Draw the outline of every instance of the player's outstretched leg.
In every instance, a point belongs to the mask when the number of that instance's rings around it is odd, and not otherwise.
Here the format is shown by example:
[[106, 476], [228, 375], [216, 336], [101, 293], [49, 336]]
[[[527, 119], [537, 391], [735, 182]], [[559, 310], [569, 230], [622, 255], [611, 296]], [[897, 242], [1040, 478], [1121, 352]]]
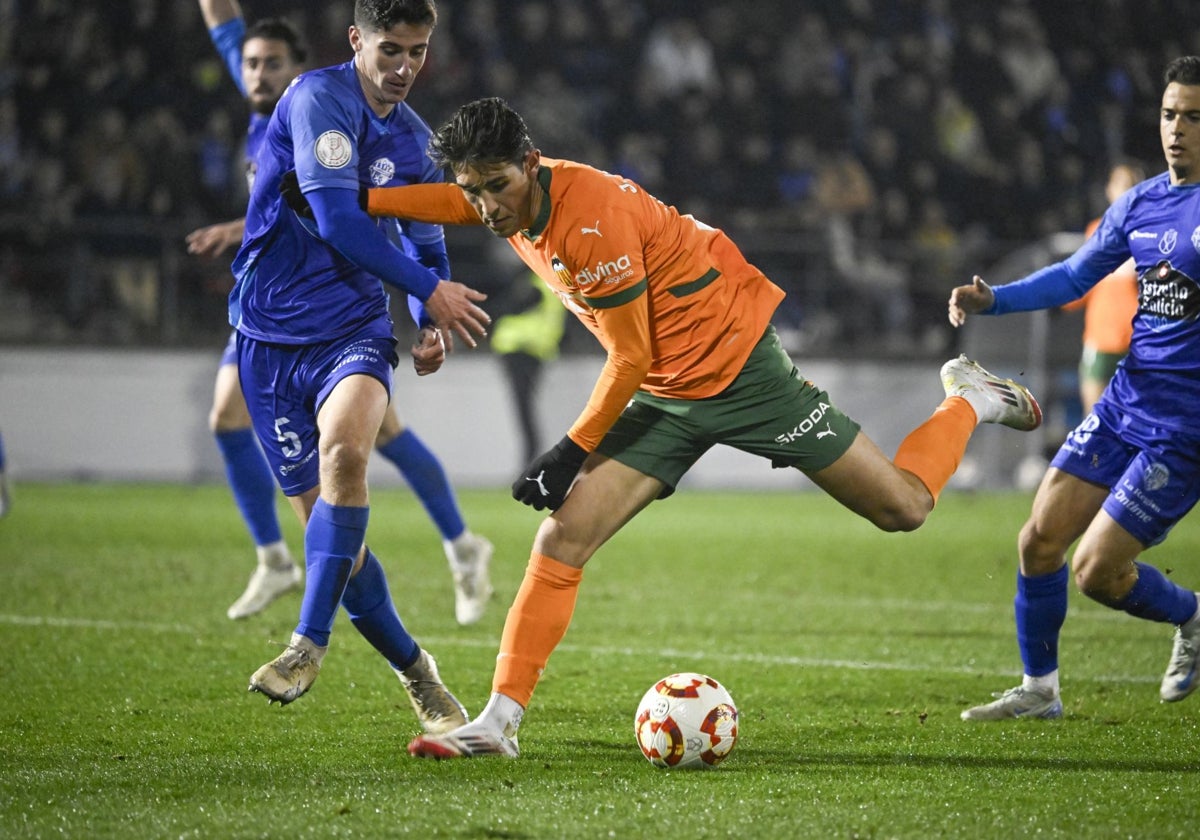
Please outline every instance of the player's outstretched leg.
[[550, 656], [569, 626], [583, 570], [533, 551], [523, 580], [507, 616], [489, 701], [476, 720], [445, 735], [419, 737], [409, 744], [410, 755], [427, 758], [460, 758], [497, 755], [516, 758], [519, 754], [517, 732], [533, 692]]
[[293, 633], [289, 645], [279, 656], [259, 668], [250, 679], [249, 690], [266, 694], [269, 702], [276, 701], [284, 706], [306, 693], [316, 679], [328, 646], [319, 646], [303, 635]]
[[995, 376], [963, 354], [956, 359], [950, 360], [941, 368], [941, 377], [947, 397], [958, 396], [967, 400], [974, 410], [980, 423], [995, 423], [1022, 431], [1029, 431], [1037, 428], [1042, 422], [1042, 410], [1028, 389], [1013, 380]]
[[493, 588], [490, 581], [490, 562], [493, 552], [493, 545], [486, 539], [467, 530], [457, 539], [443, 541], [443, 547], [453, 576], [455, 592], [455, 613], [457, 622], [464, 626], [474, 624], [480, 620], [493, 593]]
[[499, 756], [514, 758], [519, 756], [517, 733], [524, 711], [517, 702], [502, 694], [493, 694], [487, 705], [477, 720], [444, 734], [419, 736], [410, 743], [408, 749], [410, 754], [416, 757], [439, 759]]
[[1171, 657], [1160, 688], [1160, 697], [1165, 702], [1176, 702], [1189, 696], [1200, 684], [1197, 666], [1200, 659], [1200, 607], [1192, 618], [1176, 629]]

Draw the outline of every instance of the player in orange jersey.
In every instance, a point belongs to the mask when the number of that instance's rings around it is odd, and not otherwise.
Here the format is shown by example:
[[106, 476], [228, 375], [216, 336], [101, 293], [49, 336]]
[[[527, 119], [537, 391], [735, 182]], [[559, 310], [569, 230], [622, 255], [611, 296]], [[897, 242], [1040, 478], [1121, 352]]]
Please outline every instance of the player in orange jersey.
[[721, 443], [767, 458], [774, 467], [796, 467], [837, 500], [885, 531], [909, 531], [921, 526], [954, 471], [978, 422], [995, 422], [1028, 431], [1040, 423], [1040, 408], [1022, 385], [993, 376], [961, 356], [942, 368], [947, 397], [932, 416], [902, 442], [893, 464], [825, 392], [798, 373], [769, 322], [784, 293], [749, 263], [727, 235], [660, 202], [630, 180], [581, 164], [541, 157], [518, 114], [494, 97], [465, 105], [431, 138], [430, 155], [453, 172], [455, 183], [369, 191], [370, 213], [454, 224], [483, 224], [508, 243], [600, 341], [608, 357], [586, 406], [561, 442], [530, 465], [512, 486], [515, 498], [538, 509], [552, 509], [537, 531], [527, 570], [504, 627], [491, 699], [477, 720], [442, 737], [419, 737], [408, 748], [414, 755], [438, 758], [518, 754], [516, 731], [541, 674], [571, 620], [583, 567], [593, 553], [648, 504], [671, 493], [684, 473], [714, 444]]
[[[1138, 306], [1138, 283], [1132, 260], [1129, 260], [1102, 280], [1078, 300], [1063, 308], [1069, 310], [1084, 307], [1083, 344], [1079, 368], [1081, 402], [1084, 416], [1090, 412], [1129, 349], [1132, 332], [1132, 322]], [[1109, 205], [1146, 177], [1144, 171], [1137, 165], [1122, 162], [1111, 169], [1105, 190]], [[1086, 233], [1089, 238], [1099, 225], [1099, 217], [1088, 225]]]

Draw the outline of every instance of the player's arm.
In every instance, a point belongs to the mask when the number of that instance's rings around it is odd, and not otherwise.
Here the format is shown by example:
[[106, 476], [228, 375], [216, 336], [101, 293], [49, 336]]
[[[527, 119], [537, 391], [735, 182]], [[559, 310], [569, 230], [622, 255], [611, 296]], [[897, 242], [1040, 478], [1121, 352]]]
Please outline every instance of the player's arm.
[[242, 95], [246, 96], [241, 71], [241, 54], [246, 28], [245, 22], [241, 9], [236, 0], [199, 0], [201, 12], [213, 44]]
[[[453, 185], [440, 183], [424, 183], [399, 187], [367, 189], [360, 187], [356, 196], [358, 206], [376, 217], [396, 217], [412, 222], [432, 224], [480, 224], [479, 216], [462, 196], [461, 189]], [[307, 219], [315, 216], [310, 194], [303, 193], [296, 171], [288, 171], [281, 177], [280, 190], [283, 199], [293, 211]], [[418, 249], [419, 261], [443, 278], [449, 277], [449, 264], [443, 239], [429, 245], [414, 243]], [[422, 327], [429, 326], [433, 321], [422, 297], [410, 291], [408, 299], [409, 309], [415, 323]]]
[[976, 275], [970, 285], [956, 287], [950, 294], [948, 316], [952, 325], [959, 326], [964, 323], [968, 314], [996, 315], [1058, 307], [1083, 296], [1102, 279], [1132, 256], [1124, 226], [1134, 200], [1143, 191], [1135, 189], [1124, 193], [1107, 209], [1093, 233], [1076, 252], [1066, 259], [1035, 272], [1020, 280], [993, 288]]
[[[568, 436], [589, 452], [597, 446], [644, 382], [654, 359], [650, 320], [649, 269], [643, 258], [646, 240], [656, 235], [652, 223], [647, 220], [636, 192], [627, 192], [618, 180], [605, 178], [592, 195], [576, 204], [578, 217], [563, 228], [568, 232], [559, 253], [569, 252], [579, 266], [603, 264], [618, 257], [628, 261], [628, 268], [617, 278], [594, 279], [580, 284], [578, 291], [591, 311], [597, 336], [607, 353], [606, 361], [585, 408], [570, 429]], [[604, 207], [605, 228], [604, 237], [583, 235], [582, 231], [600, 212], [587, 212], [598, 207]]]
[[969, 314], [998, 315], [1021, 311], [1030, 311], [1061, 306], [1082, 296], [1098, 281], [1103, 274], [1090, 278], [1072, 271], [1065, 260], [1042, 269], [1021, 280], [996, 287], [989, 286], [979, 275], [973, 276], [971, 284], [957, 287], [952, 290], [948, 305], [948, 317], [953, 326], [962, 326]]
[[612, 426], [640, 386], [650, 368], [652, 358], [647, 297], [643, 280], [640, 295], [610, 308], [598, 308], [595, 313], [601, 339], [608, 352], [605, 364], [585, 408], [566, 435], [556, 446], [533, 461], [512, 485], [513, 498], [540, 510], [547, 508], [554, 510], [561, 506], [583, 462]]
[[403, 253], [389, 242], [386, 236], [359, 207], [357, 189], [329, 186], [310, 190], [306, 194], [319, 233], [322, 238], [361, 268], [422, 301], [431, 318], [441, 329], [453, 331], [470, 347], [476, 346], [475, 336], [484, 336], [490, 319], [476, 304], [487, 296], [458, 283], [438, 278], [434, 272]]
[[568, 437], [589, 452], [595, 449], [640, 387], [651, 367], [652, 355], [647, 296], [643, 284], [642, 292], [632, 300], [612, 308], [599, 308], [594, 311], [598, 328], [608, 352], [605, 363], [584, 409], [568, 431]]
[[[374, 217], [391, 217], [430, 224], [477, 225], [482, 223], [478, 214], [466, 199], [460, 187], [447, 183], [422, 183], [395, 187], [360, 189], [358, 199], [360, 207]], [[298, 214], [308, 217], [312, 215], [309, 199], [302, 191], [295, 172], [287, 172], [280, 183], [280, 191], [286, 203]]]
[[396, 217], [414, 221], [438, 224], [469, 225], [478, 225], [482, 223], [478, 214], [465, 197], [460, 186], [448, 183], [426, 183], [395, 187], [375, 188], [368, 190], [366, 208], [369, 215]]
[[396, 248], [359, 208], [356, 191], [339, 187], [329, 186], [311, 190], [306, 195], [311, 207], [318, 232], [322, 238], [354, 263], [392, 285], [424, 301], [428, 298], [440, 279], [429, 269]]
[[199, 5], [206, 27], [211, 30], [235, 18], [243, 18], [241, 7], [236, 0], [199, 0]]
[[214, 258], [229, 249], [239, 246], [244, 236], [245, 222], [244, 218], [207, 226], [194, 230], [185, 237], [188, 253], [206, 258]]
[[948, 317], [953, 326], [960, 326], [969, 314], [996, 315], [1058, 307], [1083, 296], [1103, 278], [1129, 258], [1128, 244], [1120, 233], [1114, 229], [1105, 230], [1103, 226], [1097, 234], [1090, 238], [1070, 257], [1039, 270], [1020, 280], [993, 288], [977, 276], [967, 285], [954, 288], [950, 295]]

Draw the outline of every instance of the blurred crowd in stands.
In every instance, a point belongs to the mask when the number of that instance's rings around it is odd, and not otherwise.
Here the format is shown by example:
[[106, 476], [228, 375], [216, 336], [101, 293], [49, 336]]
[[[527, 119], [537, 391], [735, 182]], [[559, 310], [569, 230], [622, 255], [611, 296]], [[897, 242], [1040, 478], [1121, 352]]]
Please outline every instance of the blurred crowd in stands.
[[[409, 102], [434, 126], [464, 102], [482, 95], [502, 95], [526, 116], [537, 144], [550, 156], [576, 158], [630, 176], [665, 201], [727, 230], [774, 280], [794, 292], [781, 316], [819, 349], [820, 332], [893, 350], [943, 351], [945, 291], [1012, 247], [1064, 230], [1079, 230], [1105, 207], [1104, 178], [1113, 162], [1131, 158], [1161, 172], [1156, 124], [1162, 66], [1174, 55], [1200, 52], [1200, 4], [1192, 0], [1012, 0], [1000, 3], [969, 0], [443, 0], [430, 59]], [[241, 159], [246, 108], [209, 42], [195, 3], [188, 0], [0, 0], [0, 301], [22, 301], [35, 315], [51, 306], [82, 322], [113, 297], [154, 322], [169, 302], [186, 323], [215, 321], [210, 334], [219, 336], [227, 279], [220, 270], [195, 268], [183, 253], [182, 230], [239, 214], [245, 198]], [[352, 2], [242, 0], [248, 19], [283, 14], [306, 32], [313, 67], [347, 60]], [[120, 276], [90, 277], [106, 255], [128, 255]], [[160, 276], [166, 270], [182, 277], [164, 303]], [[48, 279], [65, 262], [76, 276]], [[102, 300], [91, 286], [98, 281], [111, 287]], [[86, 245], [74, 263], [63, 255]]]

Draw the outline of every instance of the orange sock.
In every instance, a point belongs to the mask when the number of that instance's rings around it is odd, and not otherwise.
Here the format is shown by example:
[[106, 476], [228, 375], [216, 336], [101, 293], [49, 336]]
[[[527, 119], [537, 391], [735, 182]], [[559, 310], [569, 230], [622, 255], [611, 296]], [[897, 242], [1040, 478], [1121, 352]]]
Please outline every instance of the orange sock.
[[582, 571], [547, 556], [533, 552], [516, 597], [507, 614], [493, 681], [493, 691], [506, 695], [526, 707], [551, 654], [565, 634], [573, 613]]
[[955, 396], [946, 398], [926, 421], [911, 432], [901, 443], [894, 459], [894, 465], [915, 475], [928, 489], [936, 503], [939, 495], [959, 465], [969, 440], [977, 425], [977, 418], [974, 410], [964, 398]]

